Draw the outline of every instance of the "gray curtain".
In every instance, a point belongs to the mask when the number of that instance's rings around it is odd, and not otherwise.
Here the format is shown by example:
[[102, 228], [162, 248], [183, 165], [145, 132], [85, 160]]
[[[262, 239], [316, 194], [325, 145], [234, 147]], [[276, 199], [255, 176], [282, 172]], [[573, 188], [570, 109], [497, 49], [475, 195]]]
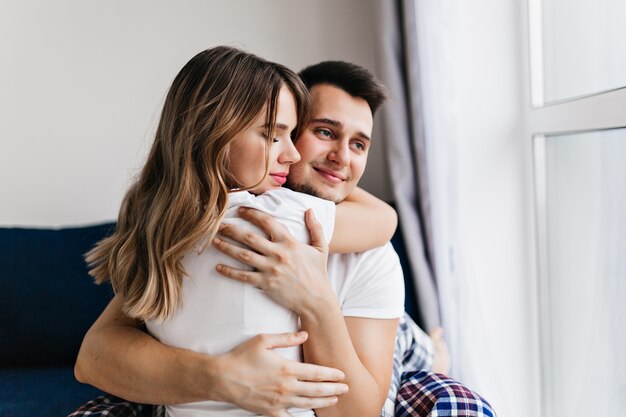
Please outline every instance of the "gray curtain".
[[378, 77], [388, 86], [391, 98], [381, 109], [376, 123], [383, 128], [378, 133], [385, 148], [393, 194], [400, 220], [400, 225], [412, 271], [418, 310], [423, 327], [427, 330], [440, 325], [440, 315], [435, 276], [428, 175], [420, 83], [420, 69], [418, 53], [415, 0], [382, 0], [372, 2], [377, 9], [376, 40], [376, 65]]

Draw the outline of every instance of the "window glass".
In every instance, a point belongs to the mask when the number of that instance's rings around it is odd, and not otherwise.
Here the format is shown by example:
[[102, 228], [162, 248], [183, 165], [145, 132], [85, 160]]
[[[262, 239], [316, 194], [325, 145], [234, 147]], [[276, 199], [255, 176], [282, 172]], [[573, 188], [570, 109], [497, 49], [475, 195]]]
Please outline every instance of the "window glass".
[[544, 101], [548, 102], [589, 95], [626, 86], [626, 0], [542, 0], [543, 29]]
[[545, 365], [549, 410], [547, 415], [577, 417], [596, 415], [613, 415], [626, 409], [626, 146], [626, 128], [571, 135], [546, 136], [546, 184], [548, 276], [544, 277], [542, 298], [545, 302], [541, 320], [548, 347]]

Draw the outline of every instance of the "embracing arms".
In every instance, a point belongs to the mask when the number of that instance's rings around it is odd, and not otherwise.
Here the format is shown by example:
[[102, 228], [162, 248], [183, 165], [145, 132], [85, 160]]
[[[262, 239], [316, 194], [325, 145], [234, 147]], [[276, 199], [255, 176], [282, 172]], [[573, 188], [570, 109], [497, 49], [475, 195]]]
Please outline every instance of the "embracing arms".
[[164, 345], [146, 333], [139, 322], [129, 318], [122, 312], [120, 301], [116, 296], [84, 337], [75, 368], [75, 375], [79, 381], [93, 385], [103, 390], [131, 401], [156, 404], [170, 404], [208, 400], [229, 402], [249, 411], [271, 416], [284, 417], [289, 416], [285, 410], [290, 407], [312, 408], [329, 406], [337, 402], [337, 396], [347, 390], [347, 385], [331, 381], [341, 381], [344, 377], [343, 373], [335, 369], [290, 361], [273, 352], [272, 348], [296, 346], [306, 341], [307, 334], [303, 332], [293, 334], [259, 335], [223, 355], [211, 356]]
[[321, 228], [314, 218], [311, 211], [307, 211], [306, 221], [311, 233], [311, 245], [300, 243], [270, 216], [252, 209], [242, 209], [240, 215], [263, 229], [271, 240], [232, 225], [223, 227], [220, 233], [249, 247], [241, 248], [220, 239], [214, 240], [214, 245], [223, 252], [255, 268], [254, 271], [235, 269], [222, 265], [217, 267], [218, 272], [226, 276], [260, 288], [278, 303], [296, 312], [300, 316], [302, 329], [309, 333], [309, 340], [303, 345], [304, 357], [307, 362], [339, 368], [344, 372], [351, 391], [340, 397], [336, 406], [315, 410], [319, 417], [378, 416], [389, 388], [393, 363], [394, 340], [396, 335], [397, 319], [380, 319], [344, 317], [326, 272], [327, 249], [324, 245]]
[[397, 215], [394, 209], [383, 201], [362, 189], [357, 187], [349, 194], [347, 198], [336, 206], [335, 225], [333, 236], [329, 246], [330, 253], [353, 253], [375, 248], [381, 246], [389, 241], [395, 232], [397, 225]]

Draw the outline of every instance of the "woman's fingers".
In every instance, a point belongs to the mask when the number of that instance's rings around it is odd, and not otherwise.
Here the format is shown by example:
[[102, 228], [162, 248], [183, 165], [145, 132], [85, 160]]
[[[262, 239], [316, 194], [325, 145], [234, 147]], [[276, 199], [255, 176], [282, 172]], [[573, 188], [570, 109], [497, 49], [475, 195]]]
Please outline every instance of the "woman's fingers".
[[324, 240], [323, 230], [321, 225], [315, 216], [312, 209], [308, 209], [305, 213], [305, 222], [310, 234], [310, 245], [324, 251], [326, 244]]
[[317, 409], [332, 406], [336, 404], [338, 400], [338, 396], [320, 397], [304, 397], [295, 397], [290, 400], [290, 403], [295, 407], [303, 409]]
[[[337, 369], [314, 364], [300, 363], [294, 363], [294, 367], [292, 370], [292, 374], [298, 381], [319, 382], [332, 382], [336, 383], [345, 379], [345, 374], [341, 371]], [[343, 393], [340, 386], [338, 391], [329, 392], [328, 395], [337, 395]], [[344, 384], [333, 384], [336, 385], [346, 385]]]
[[260, 273], [252, 271], [236, 269], [226, 265], [218, 264], [216, 267], [216, 271], [222, 275], [229, 278], [245, 283], [255, 286], [262, 289], [263, 282], [264, 282]]
[[254, 224], [263, 230], [271, 242], [275, 242], [287, 239], [291, 236], [285, 227], [277, 221], [271, 216], [258, 210], [243, 207], [238, 209], [238, 213], [240, 217]]
[[[213, 240], [212, 244], [215, 248], [227, 255], [247, 265], [257, 269], [264, 269], [267, 265], [267, 259], [250, 249], [237, 246], [217, 237]], [[227, 228], [223, 230], [229, 229]]]
[[219, 235], [229, 238], [248, 247], [258, 253], [263, 254], [268, 254], [271, 250], [273, 244], [267, 237], [254, 232], [244, 227], [232, 224], [225, 224], [220, 225]]
[[347, 393], [349, 389], [347, 384], [332, 382], [317, 382], [297, 381], [294, 391], [299, 396], [314, 398], [321, 398], [337, 396]]
[[280, 411], [276, 411], [276, 413], [271, 417], [293, 417], [293, 415], [287, 411], [285, 410], [278, 410]]

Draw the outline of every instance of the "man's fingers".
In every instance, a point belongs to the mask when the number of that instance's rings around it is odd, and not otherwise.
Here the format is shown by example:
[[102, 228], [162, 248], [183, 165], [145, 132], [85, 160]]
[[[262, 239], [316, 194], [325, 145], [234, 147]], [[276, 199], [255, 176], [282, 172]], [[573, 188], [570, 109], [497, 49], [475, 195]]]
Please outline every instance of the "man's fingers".
[[319, 249], [324, 249], [326, 243], [324, 239], [323, 230], [321, 225], [316, 218], [312, 210], [308, 209], [305, 214], [305, 221], [310, 234], [310, 245]]
[[243, 207], [238, 209], [238, 214], [246, 220], [256, 225], [265, 232], [271, 242], [274, 242], [282, 240], [289, 236], [289, 233], [283, 225], [279, 223], [271, 216], [258, 210]]
[[267, 262], [265, 258], [252, 250], [234, 245], [217, 237], [213, 239], [212, 245], [221, 252], [245, 264], [254, 268], [261, 269], [266, 266]]

